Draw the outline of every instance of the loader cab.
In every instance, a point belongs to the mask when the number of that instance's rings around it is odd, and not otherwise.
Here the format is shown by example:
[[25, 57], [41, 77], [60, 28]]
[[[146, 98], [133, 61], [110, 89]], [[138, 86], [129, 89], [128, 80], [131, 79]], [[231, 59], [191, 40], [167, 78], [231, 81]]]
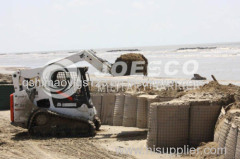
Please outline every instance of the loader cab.
[[[86, 76], [88, 69], [87, 67], [79, 67], [76, 72], [76, 68], [74, 69], [65, 69], [68, 71], [56, 70], [53, 74], [52, 72], [51, 80], [56, 83], [58, 83], [59, 84], [55, 85], [55, 90], [51, 92], [52, 96], [52, 100], [54, 107], [61, 108], [76, 108], [80, 107], [84, 104], [85, 104], [89, 107], [87, 108], [92, 108], [93, 106], [91, 103], [89, 87], [89, 75], [88, 77]], [[49, 106], [50, 108], [50, 104], [51, 103], [47, 104], [43, 101], [38, 101], [38, 106], [40, 105]], [[43, 102], [43, 104], [40, 103]]]

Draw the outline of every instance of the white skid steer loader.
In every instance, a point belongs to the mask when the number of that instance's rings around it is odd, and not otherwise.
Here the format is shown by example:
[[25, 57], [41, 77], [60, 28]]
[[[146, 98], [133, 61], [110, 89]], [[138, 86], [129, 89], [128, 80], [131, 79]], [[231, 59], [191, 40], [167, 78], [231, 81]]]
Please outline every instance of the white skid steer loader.
[[94, 131], [99, 129], [101, 125], [100, 119], [96, 116], [97, 112], [91, 101], [86, 73], [88, 69], [87, 67], [74, 67], [74, 64], [80, 61], [86, 61], [92, 65], [101, 72], [110, 73], [112, 64], [96, 56], [94, 51], [89, 51], [83, 51], [49, 64], [43, 68], [39, 68], [26, 70], [19, 70], [13, 74], [14, 93], [10, 97], [11, 119], [12, 125], [19, 126], [27, 128], [30, 135], [50, 136], [61, 135], [67, 136], [71, 135], [78, 136], [93, 136], [97, 133]]

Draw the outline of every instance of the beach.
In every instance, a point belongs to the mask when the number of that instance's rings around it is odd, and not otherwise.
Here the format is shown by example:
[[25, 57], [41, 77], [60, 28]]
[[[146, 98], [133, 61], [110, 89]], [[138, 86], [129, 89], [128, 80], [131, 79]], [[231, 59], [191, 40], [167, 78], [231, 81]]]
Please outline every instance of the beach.
[[[203, 47], [189, 46], [178, 46], [141, 48], [125, 51], [121, 48], [117, 50], [103, 49], [97, 50], [96, 55], [114, 64], [117, 57], [130, 51], [143, 54], [148, 60], [148, 76], [137, 75], [113, 77], [112, 75], [100, 73], [89, 64], [85, 62], [75, 64], [77, 67], [88, 66], [91, 86], [90, 89], [92, 94], [101, 94], [102, 99], [107, 98], [110, 94], [116, 96], [120, 93], [124, 94], [125, 98], [131, 96], [137, 99], [140, 95], [151, 96], [158, 96], [159, 98], [155, 105], [149, 105], [149, 109], [155, 106], [160, 108], [166, 104], [180, 108], [182, 103], [187, 102], [195, 102], [201, 106], [203, 101], [208, 101], [198, 118], [205, 122], [205, 114], [211, 113], [212, 106], [211, 103], [217, 101], [219, 102], [218, 108], [222, 107], [226, 111], [221, 120], [228, 118], [228, 109], [239, 111], [239, 95], [236, 91], [240, 88], [234, 85], [240, 85], [239, 70], [240, 48], [240, 44], [228, 45], [204, 45]], [[151, 126], [143, 128], [119, 126], [114, 126], [111, 124], [103, 124], [95, 137], [89, 138], [63, 137], [35, 137], [28, 134], [27, 130], [19, 127], [15, 127], [10, 124], [10, 113], [8, 109], [5, 111], [0, 111], [0, 130], [1, 134], [0, 143], [0, 151], [3, 155], [0, 158], [35, 158], [39, 159], [48, 158], [134, 158], [142, 159], [147, 158], [190, 158], [203, 157], [204, 155], [181, 155], [164, 153], [156, 153], [146, 149], [149, 138], [149, 130], [153, 130]], [[1, 64], [0, 69], [0, 83], [4, 85], [12, 84], [12, 75], [15, 71], [46, 66], [50, 62], [79, 52], [77, 51], [56, 51], [54, 52], [22, 53], [18, 53], [0, 54], [0, 60]], [[208, 147], [208, 146], [216, 148], [219, 144], [215, 138], [215, 134], [220, 133], [220, 129], [223, 125], [218, 116], [221, 110], [219, 109], [214, 118], [210, 120], [214, 123], [205, 131], [209, 131], [210, 135], [206, 143], [199, 144], [196, 146]], [[193, 60], [197, 61], [198, 69], [193, 74], [184, 74], [184, 68], [186, 63]], [[195, 73], [207, 78], [205, 80], [192, 80]], [[176, 115], [169, 115], [164, 122], [172, 124], [171, 121]], [[166, 67], [171, 71], [176, 70], [177, 74], [166, 74]], [[144, 152], [128, 152], [131, 148], [143, 151]], [[217, 81], [213, 82], [211, 75], [215, 76]], [[223, 155], [216, 154], [212, 157], [223, 157]], [[170, 69], [167, 63], [173, 61]], [[189, 108], [188, 118], [193, 110]], [[214, 130], [216, 121], [218, 121], [216, 125], [219, 129]], [[211, 158], [211, 155], [205, 155], [205, 158]], [[114, 110], [115, 102], [115, 98], [112, 107]], [[208, 114], [207, 119], [213, 116]], [[192, 64], [188, 69], [193, 69]], [[230, 117], [239, 116], [235, 114]], [[15, 60], [10, 62], [11, 58]], [[171, 108], [166, 114], [172, 110]], [[196, 126], [196, 130], [200, 129]], [[188, 139], [187, 143], [192, 139]], [[119, 149], [122, 153], [118, 153]]]

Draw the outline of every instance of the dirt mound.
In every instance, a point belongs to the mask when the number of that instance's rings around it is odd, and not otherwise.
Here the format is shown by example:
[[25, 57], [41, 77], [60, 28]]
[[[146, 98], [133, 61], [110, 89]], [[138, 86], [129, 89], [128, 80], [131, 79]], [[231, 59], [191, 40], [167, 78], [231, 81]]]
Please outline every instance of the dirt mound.
[[8, 74], [0, 74], [0, 84], [12, 84], [12, 76]]
[[194, 153], [196, 154], [190, 156], [197, 158], [211, 159], [209, 158], [213, 159], [215, 158], [224, 159], [224, 154], [218, 153], [220, 154], [215, 153], [217, 154], [208, 153], [209, 148], [210, 149], [217, 150], [218, 146], [218, 143], [214, 142], [204, 143], [205, 142], [201, 143], [200, 147], [198, 147], [198, 153]]
[[[143, 72], [141, 71], [137, 71], [137, 73], [143, 73], [146, 77], [148, 72], [147, 71], [148, 61], [146, 57], [144, 55], [135, 53], [127, 53], [129, 54], [124, 54], [117, 58], [115, 62], [119, 62], [122, 61], [126, 63], [127, 65], [127, 73], [126, 71], [125, 76], [129, 75], [131, 74], [131, 70], [132, 62], [135, 61], [145, 61], [145, 64], [140, 66], [143, 66]], [[117, 67], [116, 70], [117, 73], [119, 73], [123, 70], [122, 69], [121, 67]]]
[[213, 81], [209, 82], [210, 83], [204, 85], [197, 90], [198, 91], [207, 92], [222, 93], [227, 94], [231, 94], [236, 93], [236, 92], [240, 87], [232, 84], [226, 85], [222, 85], [214, 81]]

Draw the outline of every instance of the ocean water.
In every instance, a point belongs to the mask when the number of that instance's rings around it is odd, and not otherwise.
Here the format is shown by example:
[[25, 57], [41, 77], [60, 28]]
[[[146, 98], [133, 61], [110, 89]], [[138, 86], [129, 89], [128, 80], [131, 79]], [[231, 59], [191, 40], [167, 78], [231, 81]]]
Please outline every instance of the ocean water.
[[[97, 56], [107, 60], [112, 63], [122, 54], [131, 52], [136, 53], [141, 53], [148, 59], [149, 63], [149, 76], [154, 77], [172, 78], [191, 79], [193, 76], [193, 74], [188, 74], [184, 73], [183, 69], [185, 64], [189, 61], [195, 61], [198, 65], [198, 69], [196, 69], [194, 73], [197, 73], [207, 78], [207, 79], [211, 79], [211, 75], [215, 75], [218, 80], [240, 81], [240, 43], [230, 43], [226, 44], [213, 44], [191, 45], [160, 46], [148, 47], [121, 48], [105, 49], [95, 49]], [[51, 51], [41, 52], [19, 53], [10, 53], [6, 54], [2, 53], [0, 55], [0, 66], [28, 67], [32, 68], [41, 67], [45, 65], [50, 61], [66, 57], [71, 55], [81, 50], [71, 50], [69, 51]], [[88, 66], [90, 74], [97, 74], [97, 71], [92, 66], [85, 62], [81, 62], [76, 65], [81, 66]], [[164, 70], [168, 70], [173, 71], [178, 71], [174, 74], [169, 74]], [[193, 69], [193, 65], [189, 64], [187, 68], [191, 72]], [[137, 49], [140, 51], [122, 51], [129, 49]], [[168, 66], [167, 68], [167, 64], [172, 62], [176, 63]], [[116, 50], [118, 51], [107, 52], [111, 50]]]

